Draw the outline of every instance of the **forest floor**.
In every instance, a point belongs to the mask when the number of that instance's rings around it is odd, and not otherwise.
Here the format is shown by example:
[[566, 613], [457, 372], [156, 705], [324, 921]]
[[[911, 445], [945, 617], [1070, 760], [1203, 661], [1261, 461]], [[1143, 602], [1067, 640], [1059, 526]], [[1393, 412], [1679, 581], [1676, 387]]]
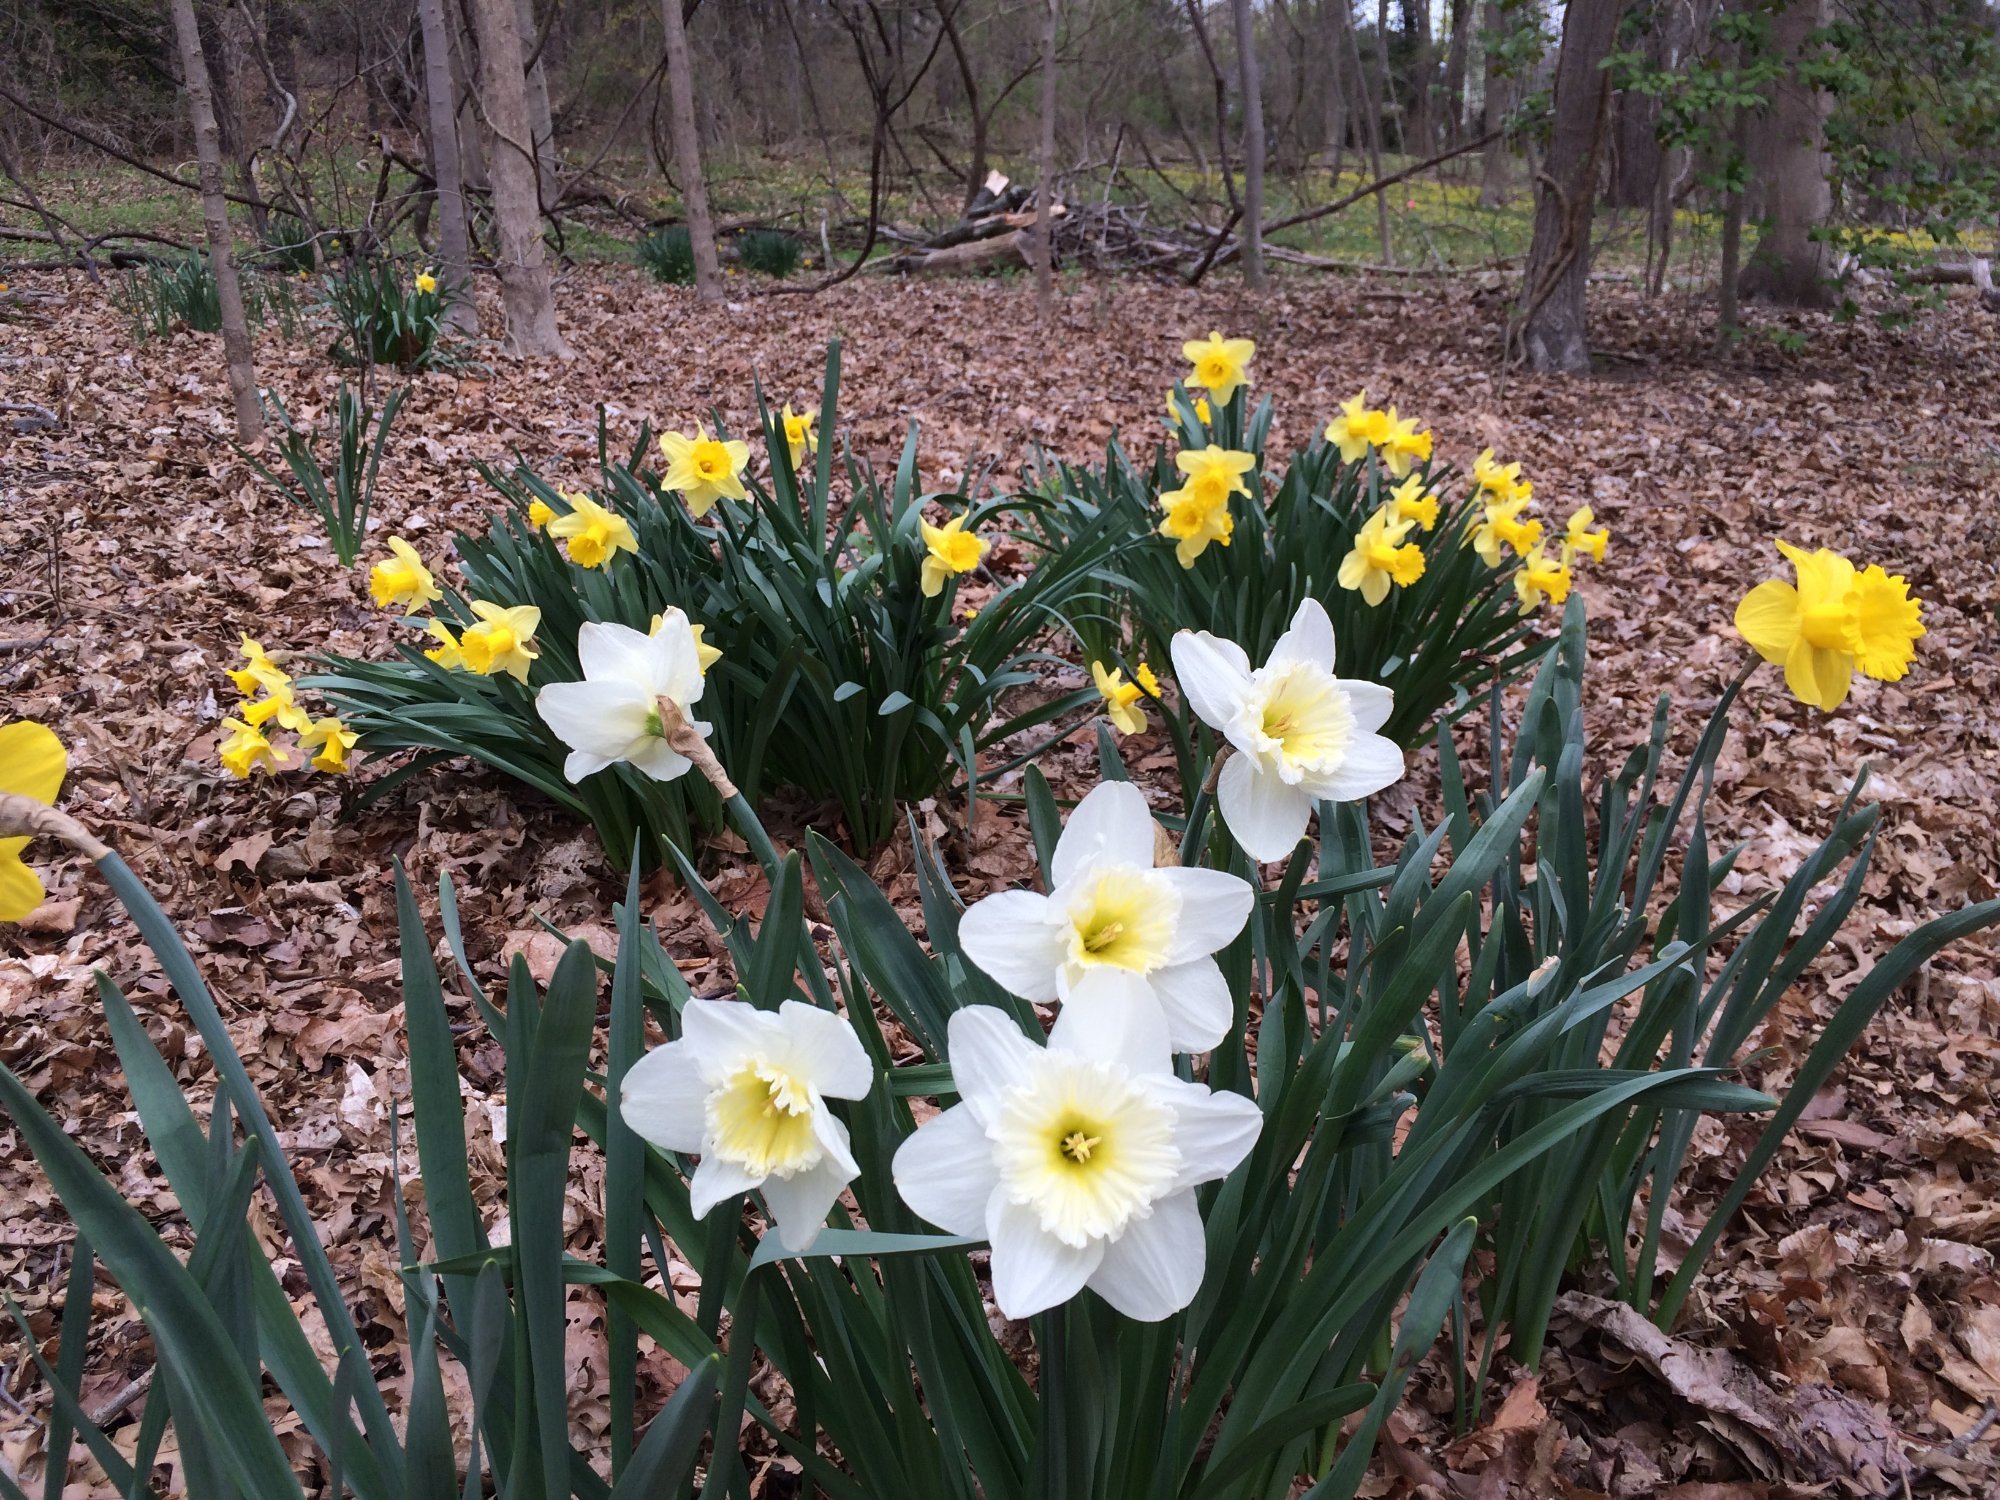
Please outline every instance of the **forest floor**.
[[[1359, 387], [1434, 426], [1442, 456], [1463, 466], [1486, 444], [1523, 463], [1548, 514], [1588, 500], [1615, 535], [1607, 563], [1585, 576], [1593, 657], [1586, 695], [1597, 766], [1615, 768], [1667, 691], [1681, 754], [1746, 651], [1728, 623], [1743, 590], [1783, 570], [1769, 539], [1830, 545], [1908, 575], [1930, 627], [1909, 678], [1863, 685], [1838, 715], [1803, 710], [1769, 670], [1751, 679], [1718, 769], [1712, 841], [1746, 841], [1725, 900], [1775, 885], [1826, 832], [1862, 764], [1883, 819], [1864, 898], [1836, 948], [1774, 1013], [1759, 1078], [1782, 1085], [1828, 1011], [1895, 939], [1933, 913], [1995, 894], [2000, 877], [2000, 404], [2000, 322], [1956, 300], [1900, 330], [1794, 319], [1802, 352], [1762, 339], [1717, 359], [1703, 317], [1607, 287], [1592, 309], [1608, 373], [1574, 381], [1497, 373], [1501, 303], [1454, 285], [1291, 279], [1257, 302], [1227, 281], [1199, 292], [1105, 279], [1067, 286], [1053, 331], [1037, 329], [1025, 281], [891, 285], [870, 276], [816, 298], [749, 299], [712, 310], [626, 270], [590, 268], [562, 283], [558, 308], [576, 360], [415, 380], [384, 470], [378, 522], [435, 555], [494, 506], [471, 463], [519, 453], [559, 482], [588, 479], [601, 401], [615, 446], [718, 409], [742, 426], [756, 375], [773, 401], [814, 398], [826, 339], [844, 337], [843, 419], [858, 452], [885, 464], [920, 420], [924, 485], [948, 489], [969, 466], [1012, 473], [1033, 444], [1089, 458], [1118, 430], [1149, 447], [1184, 339], [1214, 327], [1258, 339], [1255, 388], [1276, 398], [1275, 449], [1304, 441]], [[231, 446], [216, 341], [192, 334], [133, 347], [125, 321], [82, 276], [43, 275], [0, 330], [0, 398], [54, 408], [56, 428], [0, 439], [0, 639], [3, 717], [46, 720], [72, 751], [65, 805], [125, 854], [186, 932], [283, 1131], [366, 1329], [400, 1330], [389, 1194], [416, 1194], [409, 1152], [395, 1183], [386, 1113], [406, 1096], [390, 859], [404, 860], [420, 893], [450, 873], [482, 972], [522, 949], [539, 968], [554, 951], [538, 920], [603, 939], [620, 885], [586, 831], [492, 773], [447, 766], [359, 809], [353, 783], [311, 774], [231, 781], [214, 759], [239, 632], [276, 647], [385, 654], [398, 629], [332, 561], [313, 521], [263, 489]], [[1649, 1342], [1579, 1285], [1556, 1322], [1538, 1380], [1507, 1366], [1484, 1428], [1454, 1440], [1448, 1384], [1433, 1361], [1383, 1447], [1370, 1495], [1605, 1495], [1750, 1500], [1817, 1494], [1990, 1494], [2000, 1474], [2000, 1341], [2000, 1139], [1992, 1098], [2000, 1053], [2000, 948], [1990, 936], [1952, 949], [1886, 1008], [1724, 1238], [1673, 1341]], [[197, 1097], [208, 1070], [136, 933], [86, 866], [37, 845], [52, 899], [0, 942], [0, 1053], [156, 1222], [174, 1224], [177, 1205], [153, 1179], [89, 977], [101, 965], [123, 985]], [[16, 1135], [0, 1126], [0, 1283], [47, 1338], [71, 1229]], [[47, 1397], [18, 1343], [0, 1339], [0, 1459], [31, 1475]], [[659, 878], [644, 901], [698, 994], [727, 988], [723, 959], [690, 897]], [[264, 336], [258, 366], [301, 422], [318, 418], [337, 380], [323, 344]], [[999, 808], [951, 872], [967, 896], [1031, 878], [1025, 831]], [[1689, 1241], [1748, 1138], [1710, 1125], [1669, 1220], [1670, 1245]], [[101, 1338], [85, 1402], [94, 1409], [146, 1365], [143, 1331], [100, 1283]], [[504, 1107], [496, 1047], [474, 1030], [461, 1054], [475, 1123]], [[765, 892], [745, 858], [717, 845], [701, 855], [719, 898], [755, 912]], [[580, 1300], [571, 1333], [577, 1391], [601, 1386], [601, 1329]], [[1088, 785], [1096, 752], [1086, 729], [1043, 762], [1062, 794]], [[890, 845], [872, 867], [918, 924], [908, 847]], [[595, 1254], [600, 1210], [582, 1183], [569, 1201], [572, 1248]], [[1434, 812], [1434, 749], [1387, 807]], [[477, 1129], [473, 1149], [495, 1215], [492, 1133]], [[1143, 774], [1161, 747], [1143, 737], [1122, 747]], [[791, 807], [774, 828], [794, 838], [816, 810]]]

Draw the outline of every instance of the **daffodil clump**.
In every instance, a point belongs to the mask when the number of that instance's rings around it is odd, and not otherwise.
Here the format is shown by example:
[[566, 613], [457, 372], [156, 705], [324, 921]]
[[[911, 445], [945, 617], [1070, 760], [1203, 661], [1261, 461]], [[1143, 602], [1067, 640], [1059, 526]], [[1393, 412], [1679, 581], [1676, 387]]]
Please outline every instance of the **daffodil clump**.
[[[258, 768], [274, 773], [307, 761], [314, 770], [338, 774], [349, 769], [349, 755], [360, 738], [335, 715], [315, 715], [299, 702], [297, 683], [258, 641], [245, 634], [239, 644], [244, 666], [227, 670], [226, 675], [243, 698], [235, 713], [221, 720], [225, 733], [217, 752], [223, 767], [234, 777], [247, 780]], [[291, 746], [272, 738], [277, 730], [292, 735]]]
[[1779, 539], [1775, 547], [1793, 567], [1795, 582], [1774, 579], [1758, 584], [1737, 606], [1734, 622], [1739, 633], [1764, 661], [1782, 667], [1788, 689], [1803, 703], [1830, 713], [1844, 703], [1856, 672], [1872, 680], [1901, 681], [1915, 658], [1916, 641], [1926, 634], [1920, 602], [1911, 597], [1907, 579], [1873, 564], [1858, 569], [1848, 558], [1824, 548], [1810, 552]]

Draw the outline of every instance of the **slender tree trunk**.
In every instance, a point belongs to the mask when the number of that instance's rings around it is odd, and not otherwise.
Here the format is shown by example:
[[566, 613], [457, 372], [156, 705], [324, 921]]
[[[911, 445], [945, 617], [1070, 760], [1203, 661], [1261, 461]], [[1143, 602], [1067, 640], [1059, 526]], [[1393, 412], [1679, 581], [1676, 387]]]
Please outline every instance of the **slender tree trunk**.
[[518, 357], [568, 356], [570, 352], [556, 325], [551, 282], [542, 235], [535, 160], [529, 122], [521, 46], [514, 0], [475, 0], [474, 19], [477, 26], [482, 78], [480, 101], [491, 131], [492, 147], [490, 165], [497, 246], [497, 261], [506, 316], [505, 352]]
[[1590, 258], [1590, 236], [1611, 79], [1602, 64], [1614, 41], [1623, 0], [1569, 0], [1556, 72], [1551, 135], [1537, 195], [1536, 215], [1522, 298], [1512, 332], [1520, 353], [1533, 370], [1582, 374], [1590, 368], [1585, 302]]
[[[1379, 181], [1384, 174], [1382, 163], [1384, 102], [1388, 70], [1386, 40], [1387, 0], [1378, 0], [1375, 46], [1375, 71], [1368, 90], [1368, 144], [1372, 177]], [[1390, 226], [1387, 193], [1376, 193], [1375, 197], [1381, 258], [1384, 265], [1393, 265], [1395, 261]], [[1358, 39], [1350, 25], [1350, 37], [1354, 39], [1356, 73], [1362, 72]]]
[[461, 173], [450, 61], [450, 45], [443, 0], [418, 0], [425, 66], [425, 87], [431, 147], [431, 165], [439, 214], [439, 249], [437, 273], [445, 299], [445, 324], [463, 334], [477, 334], [479, 325], [470, 281], [467, 212]]
[[1231, 0], [1238, 56], [1240, 88], [1244, 119], [1245, 184], [1242, 262], [1245, 284], [1253, 291], [1262, 290], [1265, 284], [1263, 233], [1264, 175], [1266, 148], [1261, 86], [1253, 15], [1250, 0]]
[[702, 166], [690, 61], [681, 0], [662, 0], [661, 7], [666, 39], [670, 100], [669, 125], [684, 201], [695, 267], [697, 301], [704, 302], [720, 301], [723, 293], [713, 225]]
[[[1718, 279], [1718, 315], [1716, 346], [1718, 353], [1726, 350], [1740, 332], [1741, 240], [1745, 214], [1745, 203], [1741, 183], [1748, 143], [1748, 112], [1739, 107], [1732, 110], [1729, 137], [1732, 156], [1730, 180], [1733, 185], [1725, 195], [1720, 242], [1720, 263]], [[1740, 57], [1734, 63], [1740, 67]]]
[[1470, 37], [1475, 10], [1471, 0], [1451, 0], [1449, 14], [1451, 31], [1447, 51], [1442, 93], [1446, 115], [1444, 141], [1454, 146], [1463, 139], [1465, 104], [1464, 98]]
[[1825, 245], [1813, 237], [1831, 212], [1830, 164], [1825, 142], [1825, 126], [1832, 98], [1802, 77], [1812, 46], [1811, 35], [1826, 22], [1826, 0], [1790, 0], [1773, 21], [1772, 46], [1782, 69], [1765, 126], [1755, 133], [1753, 161], [1764, 192], [1765, 224], [1742, 276], [1742, 294], [1788, 305], [1825, 307], [1834, 301]]
[[1435, 51], [1429, 0], [1402, 0], [1406, 36], [1411, 46], [1412, 133], [1415, 141], [1414, 154], [1423, 159], [1435, 154], [1435, 135], [1432, 91]]
[[1347, 45], [1344, 33], [1351, 21], [1348, 9], [1349, 0], [1321, 0], [1321, 16], [1325, 39], [1327, 71], [1326, 127], [1331, 156], [1330, 176], [1337, 188], [1347, 135], [1347, 94], [1342, 80], [1347, 66]]
[[177, 39], [195, 141], [205, 226], [221, 317], [221, 334], [239, 441], [247, 445], [262, 439], [263, 425], [251, 346], [228, 220], [220, 136], [213, 107], [211, 88], [192, 0], [171, 0], [171, 12]]
[[538, 201], [543, 208], [552, 207], [559, 190], [554, 149], [552, 111], [546, 69], [537, 49], [539, 33], [532, 0], [516, 0], [516, 21], [524, 63], [524, 84], [529, 124], [533, 139], [538, 185]]
[[1053, 211], [1056, 164], [1057, 43], [1060, 16], [1058, 0], [1044, 0], [1041, 36], [1041, 100], [1036, 199], [1035, 242], [1037, 312], [1042, 325], [1051, 325], [1054, 315], [1053, 289], [1054, 243]]
[[490, 191], [491, 184], [486, 165], [484, 142], [477, 101], [478, 49], [463, 5], [472, 0], [444, 0], [451, 31], [453, 62], [453, 82], [462, 185], [470, 190]]
[[1484, 70], [1483, 107], [1485, 132], [1494, 136], [1482, 153], [1481, 207], [1490, 210], [1503, 206], [1507, 197], [1510, 148], [1505, 137], [1493, 134], [1502, 130], [1507, 114], [1507, 80], [1501, 71], [1495, 45], [1501, 35], [1502, 13], [1497, 0], [1486, 0], [1483, 13], [1482, 44]]

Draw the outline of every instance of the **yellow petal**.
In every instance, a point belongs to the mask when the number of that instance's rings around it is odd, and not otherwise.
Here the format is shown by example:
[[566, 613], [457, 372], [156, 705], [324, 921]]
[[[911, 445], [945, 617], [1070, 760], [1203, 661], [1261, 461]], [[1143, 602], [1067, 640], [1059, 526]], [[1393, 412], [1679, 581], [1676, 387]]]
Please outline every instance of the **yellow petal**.
[[1770, 580], [1752, 589], [1737, 606], [1734, 623], [1740, 634], [1763, 659], [1774, 664], [1784, 664], [1800, 636], [1801, 616], [1798, 591], [1792, 586], [1779, 580]]
[[53, 805], [67, 769], [67, 752], [53, 731], [38, 722], [23, 720], [0, 726], [0, 791], [27, 796], [41, 803]]
[[0, 839], [0, 922], [15, 922], [25, 917], [40, 904], [45, 893], [40, 879], [22, 863], [19, 853], [29, 840], [23, 838]]
[[1847, 696], [1851, 683], [1853, 660], [1844, 654], [1830, 649], [1814, 647], [1801, 638], [1783, 660], [1788, 688], [1803, 702], [1827, 712], [1836, 710]]

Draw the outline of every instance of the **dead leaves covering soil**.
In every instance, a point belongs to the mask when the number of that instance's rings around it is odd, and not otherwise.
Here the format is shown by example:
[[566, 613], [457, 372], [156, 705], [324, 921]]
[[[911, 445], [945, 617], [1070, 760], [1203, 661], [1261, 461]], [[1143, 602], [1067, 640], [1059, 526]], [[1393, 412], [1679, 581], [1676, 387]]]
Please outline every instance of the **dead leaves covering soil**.
[[[1362, 283], [1297, 283], [1254, 305], [1235, 292], [1087, 282], [1065, 297], [1054, 334], [1037, 331], [1022, 283], [854, 283], [817, 299], [756, 300], [709, 312], [628, 272], [590, 271], [565, 282], [559, 303], [574, 363], [417, 380], [390, 450], [378, 519], [433, 554], [491, 505], [470, 461], [521, 453], [563, 483], [589, 477], [600, 401], [616, 443], [720, 409], [747, 422], [754, 373], [774, 402], [814, 397], [825, 339], [846, 338], [843, 415], [859, 451], [882, 464], [920, 419], [927, 487], [991, 466], [1011, 474], [1032, 442], [1088, 458], [1120, 429], [1146, 447], [1183, 338], [1216, 327], [1257, 337], [1256, 388], [1278, 398], [1277, 446], [1301, 442], [1360, 386], [1435, 425], [1442, 455], [1461, 466], [1486, 444], [1524, 463], [1549, 514], [1589, 501], [1616, 536], [1608, 563], [1584, 580], [1592, 612], [1592, 731], [1606, 767], [1643, 734], [1656, 695], [1673, 692], [1684, 747], [1744, 650], [1726, 626], [1735, 598], [1778, 566], [1769, 537], [1836, 546], [1910, 576], [1931, 630], [1905, 682], [1866, 686], [1832, 719], [1798, 708], [1769, 671], [1752, 680], [1719, 769], [1714, 840], [1748, 840], [1729, 898], [1780, 879], [1822, 834], [1862, 761], [1886, 816], [1865, 901], [1833, 958], [1787, 999], [1764, 1045], [1763, 1082], [1781, 1086], [1825, 1010], [1894, 939], [1937, 910], [1995, 894], [2000, 742], [1993, 615], [2000, 544], [2000, 325], [1958, 304], [1900, 333], [1812, 324], [1808, 352], [1708, 358], [1700, 310], [1608, 296], [1595, 310], [1614, 373], [1581, 381], [1496, 377], [1497, 305], [1461, 289], [1390, 293]], [[388, 859], [404, 858], [420, 891], [452, 874], [476, 960], [492, 973], [515, 948], [546, 964], [536, 916], [602, 939], [617, 888], [590, 838], [513, 785], [458, 767], [355, 809], [352, 785], [318, 776], [231, 783], [212, 759], [238, 631], [278, 648], [382, 652], [393, 632], [302, 515], [262, 490], [226, 441], [227, 398], [213, 339], [190, 335], [137, 348], [98, 290], [50, 277], [46, 318], [5, 324], [4, 395], [59, 410], [59, 428], [0, 441], [0, 638], [22, 643], [0, 654], [3, 714], [50, 721], [73, 750], [68, 805], [129, 857], [186, 930], [280, 1125], [367, 1330], [401, 1336], [387, 1231], [393, 1192], [421, 1206], [411, 1161], [392, 1179], [386, 1112], [406, 1095]], [[1993, 947], [1966, 945], [1896, 1000], [1803, 1126], [1709, 1268], [1676, 1340], [1577, 1289], [1557, 1322], [1540, 1380], [1516, 1382], [1471, 1435], [1453, 1437], [1448, 1381], [1427, 1365], [1369, 1483], [1374, 1495], [1658, 1495], [1683, 1500], [1769, 1500], [1812, 1492], [1986, 1494], [1995, 1475], [1981, 1408], [2000, 1397], [2000, 1216], [1992, 1086], [2000, 994]], [[142, 1146], [88, 982], [94, 964], [116, 975], [198, 1098], [208, 1070], [149, 958], [88, 871], [40, 847], [53, 898], [31, 924], [0, 939], [0, 1052], [172, 1239], [183, 1224]], [[48, 1339], [69, 1227], [15, 1134], [0, 1125], [0, 1277]], [[499, 1048], [472, 1027], [462, 1050], [481, 1192], [498, 1225]], [[949, 847], [968, 895], [1025, 878], [1027, 841], [1012, 817], [989, 810]], [[143, 1332], [105, 1284], [87, 1406], [114, 1401], [147, 1364]], [[656, 881], [647, 902], [699, 994], [727, 988], [721, 956], [687, 897]], [[329, 405], [336, 376], [319, 350], [265, 337], [259, 369], [303, 421]], [[1685, 1246], [1744, 1147], [1740, 1128], [1708, 1125], [1669, 1227]], [[9, 1346], [0, 1457], [32, 1475], [46, 1396]], [[706, 851], [720, 898], [754, 913], [766, 892], [737, 849]], [[576, 1393], [602, 1383], [602, 1330], [581, 1298], [570, 1327]], [[574, 1250], [598, 1254], [597, 1182], [586, 1166], [566, 1205]], [[1428, 755], [1382, 810], [1389, 833], [1433, 795]], [[1087, 786], [1095, 751], [1079, 738], [1044, 763], [1061, 790]], [[907, 849], [889, 848], [875, 872], [915, 914]], [[1142, 776], [1170, 763], [1144, 738], [1123, 748]], [[773, 825], [790, 836], [821, 810], [779, 802]], [[578, 1400], [582, 1440], [602, 1444], [603, 1411]], [[643, 1374], [655, 1395], [678, 1373], [659, 1358]]]

